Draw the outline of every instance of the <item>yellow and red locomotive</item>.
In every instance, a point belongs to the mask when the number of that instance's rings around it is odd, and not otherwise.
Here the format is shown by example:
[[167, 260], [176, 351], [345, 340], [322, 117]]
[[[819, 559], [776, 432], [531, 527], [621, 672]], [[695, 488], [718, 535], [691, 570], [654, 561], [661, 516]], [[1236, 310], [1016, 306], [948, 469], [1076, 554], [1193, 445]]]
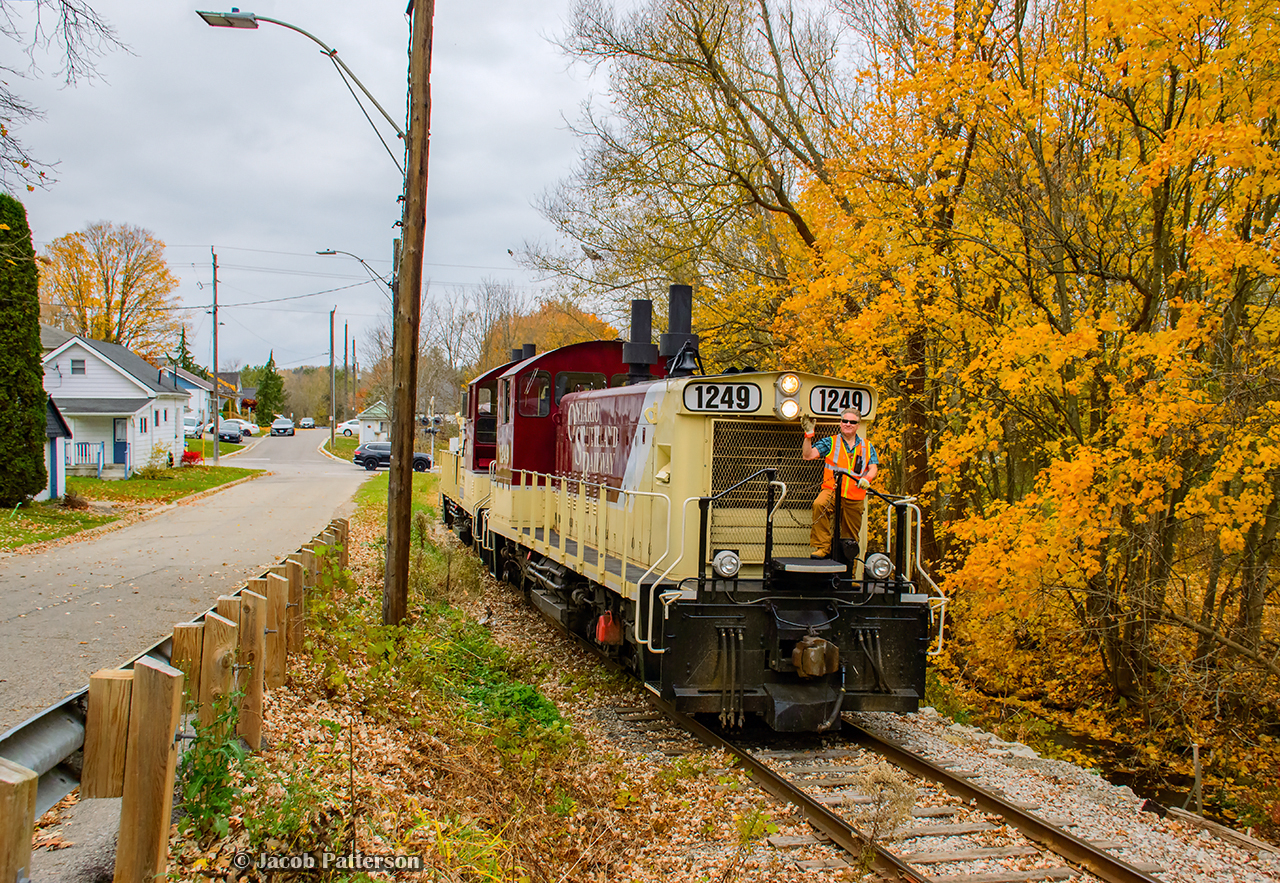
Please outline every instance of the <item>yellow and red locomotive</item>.
[[[857, 408], [865, 425], [875, 422], [875, 391], [833, 378], [799, 372], [750, 370], [722, 375], [698, 374], [697, 337], [690, 332], [691, 288], [672, 285], [670, 332], [651, 344], [648, 301], [632, 302], [632, 340], [580, 343], [537, 355], [530, 346], [469, 384], [461, 445], [440, 457], [443, 516], [463, 541], [474, 546], [494, 575], [520, 587], [545, 615], [595, 642], [632, 669], [645, 685], [688, 713], [718, 713], [723, 723], [740, 726], [751, 713], [779, 731], [816, 731], [832, 726], [842, 710], [914, 711], [923, 697], [926, 659], [933, 634], [941, 638], [945, 600], [917, 561], [919, 512], [913, 501], [871, 493], [859, 536], [837, 539], [829, 559], [810, 558], [811, 491], [822, 479], [822, 462], [801, 459], [801, 417], [814, 416], [828, 430], [844, 409]], [[865, 554], [868, 534], [883, 536], [884, 551]]]

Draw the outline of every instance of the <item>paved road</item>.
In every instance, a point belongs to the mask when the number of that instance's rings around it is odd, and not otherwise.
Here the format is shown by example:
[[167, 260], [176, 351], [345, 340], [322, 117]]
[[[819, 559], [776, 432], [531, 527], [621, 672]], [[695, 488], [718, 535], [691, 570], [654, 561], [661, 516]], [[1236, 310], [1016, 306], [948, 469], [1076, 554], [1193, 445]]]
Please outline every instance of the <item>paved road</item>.
[[236, 486], [99, 537], [33, 554], [12, 554], [0, 559], [0, 734], [84, 685], [93, 671], [122, 664], [172, 631], [172, 626], [211, 607], [219, 594], [229, 593], [313, 536], [333, 518], [347, 513], [353, 493], [369, 474], [362, 469], [326, 458], [316, 450], [326, 432], [311, 429], [290, 437], [267, 437], [225, 464], [270, 470], [272, 474]]

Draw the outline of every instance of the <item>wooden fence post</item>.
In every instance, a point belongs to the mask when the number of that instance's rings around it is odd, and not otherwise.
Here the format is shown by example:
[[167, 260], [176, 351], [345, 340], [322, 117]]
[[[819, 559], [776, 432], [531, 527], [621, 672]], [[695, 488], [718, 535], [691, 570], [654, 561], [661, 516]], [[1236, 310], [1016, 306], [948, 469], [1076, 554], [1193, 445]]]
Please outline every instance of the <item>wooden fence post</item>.
[[262, 722], [264, 675], [264, 628], [267, 598], [255, 592], [246, 590], [241, 593], [241, 604], [238, 637], [239, 662], [242, 667], [241, 682], [244, 694], [240, 703], [237, 730], [254, 751], [260, 749]]
[[306, 579], [305, 584], [306, 589], [316, 586], [317, 567], [315, 549], [316, 545], [313, 541], [312, 543], [303, 544], [300, 551], [301, 560], [303, 565]]
[[0, 881], [16, 881], [19, 875], [30, 876], [30, 864], [39, 776], [33, 771], [0, 756]]
[[81, 797], [86, 798], [115, 798], [123, 794], [133, 670], [105, 669], [90, 676], [81, 780]]
[[216, 611], [218, 615], [232, 622], [239, 623], [241, 601], [239, 597], [228, 595], [223, 595], [217, 597], [216, 606]]
[[265, 683], [268, 690], [284, 685], [287, 665], [287, 609], [289, 580], [272, 572], [264, 581], [266, 585], [265, 595], [267, 599], [265, 625], [267, 632], [265, 639]]
[[211, 725], [215, 717], [215, 705], [234, 690], [234, 664], [238, 630], [236, 623], [216, 613], [208, 613], [204, 621], [204, 637], [202, 650], [201, 681], [199, 692], [199, 720], [204, 727]]
[[289, 587], [287, 606], [287, 652], [293, 653], [301, 650], [305, 634], [305, 614], [304, 565], [300, 556], [291, 556], [287, 560]]
[[186, 698], [185, 712], [199, 702], [204, 626], [201, 622], [175, 624], [173, 635], [172, 665], [184, 672], [184, 694]]
[[333, 523], [337, 527], [339, 534], [341, 546], [340, 560], [340, 566], [344, 571], [348, 566], [349, 528], [349, 521], [346, 519], [335, 519]]
[[183, 675], [180, 670], [145, 657], [135, 661], [128, 741], [128, 761], [123, 792], [114, 879], [114, 883], [153, 883], [157, 877], [163, 877], [167, 864], [175, 770], [178, 751], [175, 736], [181, 714]]

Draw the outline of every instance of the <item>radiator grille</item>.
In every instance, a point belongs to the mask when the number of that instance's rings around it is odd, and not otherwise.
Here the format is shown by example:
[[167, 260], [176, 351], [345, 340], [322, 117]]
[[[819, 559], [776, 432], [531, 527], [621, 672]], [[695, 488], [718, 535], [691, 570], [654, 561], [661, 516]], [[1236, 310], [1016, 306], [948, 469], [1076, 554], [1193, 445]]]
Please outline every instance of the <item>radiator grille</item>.
[[[774, 516], [774, 557], [803, 557], [808, 555], [812, 502], [821, 486], [822, 476], [821, 461], [805, 461], [799, 456], [804, 432], [798, 424], [769, 421], [743, 421], [719, 420], [714, 423], [712, 458], [712, 495], [719, 493], [763, 468], [776, 468], [778, 480], [786, 484], [788, 493]], [[767, 485], [762, 477], [735, 490], [714, 504], [710, 514], [709, 557], [720, 549], [735, 549], [745, 564], [763, 563], [765, 512]], [[835, 424], [819, 425], [818, 433], [830, 435], [836, 430]]]

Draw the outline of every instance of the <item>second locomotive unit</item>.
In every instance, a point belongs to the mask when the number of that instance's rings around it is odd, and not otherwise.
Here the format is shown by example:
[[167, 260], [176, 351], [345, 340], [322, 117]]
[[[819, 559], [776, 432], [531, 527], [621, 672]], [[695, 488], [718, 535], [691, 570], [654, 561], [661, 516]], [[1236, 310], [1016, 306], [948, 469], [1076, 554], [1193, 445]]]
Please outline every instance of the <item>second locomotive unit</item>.
[[[835, 378], [790, 371], [749, 371], [711, 376], [699, 373], [696, 336], [690, 332], [692, 289], [673, 285], [669, 333], [650, 344], [648, 301], [632, 302], [632, 340], [579, 343], [538, 355], [530, 346], [469, 384], [460, 446], [440, 456], [443, 517], [481, 555], [493, 574], [521, 587], [541, 612], [600, 646], [635, 672], [645, 685], [687, 713], [716, 713], [725, 725], [740, 725], [753, 714], [778, 731], [819, 731], [834, 725], [842, 710], [915, 712], [924, 693], [926, 657], [934, 634], [940, 635], [945, 601], [917, 562], [919, 512], [912, 500], [868, 493], [860, 535], [836, 539], [829, 559], [810, 558], [811, 503], [825, 466], [801, 459], [802, 417], [814, 417], [828, 434], [843, 410], [856, 409], [865, 427], [876, 420], [876, 392]], [[869, 536], [877, 536], [882, 550], [868, 553]]]

